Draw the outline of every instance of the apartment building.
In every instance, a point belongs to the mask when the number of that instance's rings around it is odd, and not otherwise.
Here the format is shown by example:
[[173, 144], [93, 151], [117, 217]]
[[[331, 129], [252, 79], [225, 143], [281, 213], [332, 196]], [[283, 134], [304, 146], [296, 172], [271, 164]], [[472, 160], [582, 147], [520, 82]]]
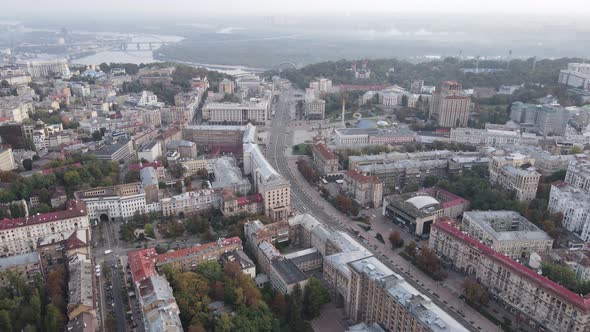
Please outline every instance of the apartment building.
[[566, 176], [564, 181], [569, 184], [589, 194], [590, 194], [590, 162], [575, 162], [570, 164], [567, 169]]
[[586, 242], [590, 241], [590, 195], [580, 189], [562, 181], [559, 181], [552, 184], [550, 194], [548, 205], [547, 209], [552, 213], [560, 213], [563, 215], [562, 224], [564, 227], [573, 232]]
[[470, 98], [463, 93], [462, 85], [455, 81], [443, 81], [441, 84], [441, 88], [433, 94], [431, 103], [430, 104], [430, 116], [434, 116], [437, 120], [438, 127], [456, 128], [457, 127], [466, 127], [468, 122], [471, 103]]
[[339, 162], [337, 156], [331, 151], [327, 147], [324, 143], [319, 142], [312, 145], [312, 149], [313, 165], [317, 173], [323, 176], [327, 175], [331, 175], [337, 172], [339, 167]]
[[263, 198], [261, 194], [257, 194], [245, 196], [238, 197], [234, 194], [232, 190], [224, 189], [222, 195], [222, 201], [223, 201], [221, 210], [224, 216], [228, 216], [244, 214], [260, 214], [264, 213], [264, 209]]
[[528, 201], [533, 200], [536, 196], [539, 182], [541, 175], [530, 165], [534, 164], [534, 159], [517, 153], [514, 153], [509, 156], [493, 157], [489, 165], [489, 179], [491, 183], [500, 185], [507, 190], [514, 190], [516, 199], [522, 201]]
[[94, 274], [94, 265], [90, 255], [81, 253], [77, 253], [67, 258], [68, 276], [68, 293], [67, 306], [68, 320], [71, 320], [83, 313], [87, 313], [96, 319], [96, 309], [97, 305], [96, 292], [96, 286]]
[[69, 237], [74, 230], [90, 230], [88, 210], [86, 204], [80, 200], [73, 200], [66, 203], [66, 210], [34, 215], [28, 217], [9, 219], [4, 219], [0, 221], [0, 257], [5, 257], [28, 253], [37, 250], [38, 245], [44, 238], [51, 237], [57, 240], [63, 240]]
[[429, 244], [430, 248], [447, 264], [458, 271], [474, 277], [489, 290], [500, 305], [505, 306], [516, 312], [517, 317], [522, 317], [523, 323], [535, 330], [558, 331], [586, 331], [590, 325], [590, 297], [576, 294], [536, 272], [527, 268], [501, 253], [497, 252], [481, 243], [477, 239], [465, 234], [448, 222], [434, 223]]
[[265, 214], [274, 220], [285, 220], [291, 213], [291, 206], [290, 183], [285, 179], [268, 163], [258, 145], [247, 141], [243, 146], [243, 153], [244, 175], [251, 175], [254, 183], [254, 189], [263, 196]]
[[434, 159], [430, 160], [403, 160], [391, 163], [359, 166], [358, 171], [364, 175], [373, 175], [379, 178], [383, 183], [383, 195], [390, 195], [398, 193], [405, 187], [411, 185], [416, 185], [421, 186], [424, 179], [428, 176], [446, 177], [448, 174], [448, 161], [445, 159]]
[[512, 258], [517, 259], [525, 257], [529, 255], [533, 252], [546, 252], [552, 248], [553, 243], [553, 239], [543, 231], [524, 217], [518, 213], [513, 211], [468, 211], [463, 214], [463, 218], [461, 226], [463, 231], [468, 235], [480, 241], [482, 244], [491, 248], [497, 252]]
[[348, 170], [344, 172], [342, 191], [354, 199], [359, 205], [363, 206], [380, 207], [383, 199], [383, 182], [377, 177], [373, 175], [363, 175], [355, 170]]
[[160, 198], [161, 211], [163, 216], [184, 216], [220, 207], [220, 197], [216, 194], [215, 190], [207, 189], [202, 189], [195, 191], [191, 191], [170, 197]]
[[211, 243], [207, 243], [202, 245], [185, 248], [162, 254], [157, 255], [155, 258], [155, 268], [160, 269], [164, 266], [170, 266], [176, 270], [181, 272], [194, 271], [199, 264], [210, 261], [219, 261], [224, 254], [237, 251], [243, 249], [242, 242], [239, 237], [235, 237], [231, 238], [223, 238]]
[[15, 164], [12, 148], [8, 147], [10, 148], [0, 148], [0, 170], [5, 171], [11, 171], [17, 168], [16, 163]]
[[11, 122], [22, 123], [24, 120], [29, 119], [29, 114], [33, 112], [34, 108], [31, 100], [26, 99], [16, 96], [8, 96], [6, 97], [0, 97], [0, 122]]
[[352, 322], [377, 323], [387, 331], [468, 331], [464, 327], [439, 307], [434, 304], [429, 298], [419, 292], [399, 275], [389, 269], [375, 257], [371, 257], [348, 263], [350, 272], [349, 290], [345, 303], [345, 309]]

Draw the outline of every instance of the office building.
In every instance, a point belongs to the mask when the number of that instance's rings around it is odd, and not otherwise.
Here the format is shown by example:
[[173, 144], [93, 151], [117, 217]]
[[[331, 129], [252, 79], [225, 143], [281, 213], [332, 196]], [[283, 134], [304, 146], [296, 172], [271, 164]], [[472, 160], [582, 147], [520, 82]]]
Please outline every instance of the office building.
[[70, 76], [70, 72], [67, 59], [57, 59], [55, 60], [45, 60], [31, 61], [19, 64], [19, 65], [26, 73], [34, 78], [53, 76]]
[[560, 70], [558, 81], [559, 83], [572, 88], [578, 88], [583, 90], [590, 91], [590, 64], [584, 63], [569, 63], [567, 69]]
[[382, 128], [354, 128], [336, 129], [335, 132], [334, 143], [340, 147], [375, 145], [400, 145], [414, 142], [416, 139], [416, 134], [412, 131], [406, 128], [397, 127], [399, 128], [380, 129]]
[[569, 120], [569, 111], [559, 105], [555, 104], [535, 105], [537, 104], [528, 104], [520, 102], [513, 102], [511, 105], [510, 119], [515, 122], [520, 124], [525, 127], [528, 131], [535, 131], [544, 136], [559, 135], [564, 135], [566, 130], [567, 124]]
[[211, 124], [224, 125], [243, 125], [249, 123], [249, 122], [256, 125], [266, 125], [270, 118], [270, 103], [268, 99], [252, 98], [251, 100], [240, 103], [207, 103], [203, 108], [203, 120]]
[[434, 116], [437, 120], [438, 127], [456, 128], [457, 127], [466, 127], [468, 122], [471, 103], [470, 98], [463, 93], [462, 85], [455, 81], [443, 81], [441, 84], [441, 89], [433, 94], [430, 106], [430, 116]]
[[120, 162], [125, 162], [131, 159], [135, 156], [135, 151], [131, 140], [122, 140], [116, 143], [104, 146], [94, 151], [94, 155], [100, 160], [104, 160]]
[[535, 225], [518, 213], [513, 211], [468, 211], [463, 214], [462, 229], [467, 235], [478, 240], [484, 245], [489, 247], [495, 251], [512, 258], [517, 259], [528, 256], [532, 252], [545, 252], [551, 249], [553, 244], [553, 239]]
[[321, 99], [313, 99], [315, 100], [305, 101], [304, 108], [304, 113], [305, 119], [310, 120], [323, 120], [325, 117], [325, 108], [326, 102]]
[[141, 214], [146, 213], [146, 195], [140, 183], [131, 183], [107, 187], [100, 187], [74, 192], [76, 198], [85, 202], [88, 212], [88, 218], [94, 222], [103, 221], [113, 221], [121, 219], [126, 219], [130, 218], [137, 213]]
[[234, 82], [231, 82], [233, 81], [227, 79], [223, 79], [219, 84], [218, 86], [218, 90], [220, 93], [227, 94], [234, 94]]
[[149, 162], [153, 162], [159, 159], [162, 155], [162, 149], [160, 141], [154, 140], [147, 143], [139, 149], [138, 154], [138, 158], [141, 160], [146, 160]]

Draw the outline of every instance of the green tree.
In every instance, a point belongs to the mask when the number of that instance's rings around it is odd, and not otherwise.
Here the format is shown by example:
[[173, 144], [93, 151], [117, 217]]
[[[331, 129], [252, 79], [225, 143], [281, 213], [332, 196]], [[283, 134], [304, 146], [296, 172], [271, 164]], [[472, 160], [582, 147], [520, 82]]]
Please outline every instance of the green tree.
[[304, 293], [304, 297], [303, 306], [304, 310], [305, 318], [309, 320], [313, 319], [319, 316], [321, 307], [325, 304], [329, 302], [329, 296], [328, 292], [321, 283], [321, 281], [315, 277], [311, 277], [308, 282], [305, 288]]
[[140, 172], [137, 170], [130, 170], [125, 176], [125, 180], [124, 178], [125, 183], [130, 183], [139, 182], [140, 180]]
[[56, 306], [50, 303], [46, 308], [45, 320], [44, 324], [45, 328], [45, 331], [50, 332], [59, 332], [63, 331], [64, 325], [64, 316]]
[[230, 332], [234, 329], [234, 325], [232, 319], [232, 318], [229, 314], [225, 313], [220, 316], [219, 316], [215, 322], [215, 326], [214, 331], [217, 332]]
[[153, 225], [150, 223], [146, 223], [144, 227], [144, 230], [146, 237], [153, 238], [155, 238], [155, 235]]
[[466, 279], [463, 284], [463, 288], [464, 294], [466, 301], [475, 306], [479, 307], [486, 304], [489, 300], [489, 293], [487, 289], [477, 282], [470, 279]]
[[0, 310], [0, 330], [3, 331], [12, 331], [13, 327], [12, 326], [12, 321], [10, 312], [6, 310]]
[[79, 172], [74, 170], [70, 170], [65, 172], [63, 177], [66, 187], [72, 190], [73, 190], [79, 186], [81, 182], [81, 178]]
[[414, 257], [416, 254], [416, 250], [417, 246], [415, 242], [414, 241], [410, 241], [405, 247], [404, 249], [405, 253], [411, 257]]
[[304, 322], [302, 317], [303, 311], [303, 296], [301, 288], [299, 284], [296, 284], [292, 292], [289, 297], [289, 309], [288, 320], [290, 324], [293, 331], [304, 331]]

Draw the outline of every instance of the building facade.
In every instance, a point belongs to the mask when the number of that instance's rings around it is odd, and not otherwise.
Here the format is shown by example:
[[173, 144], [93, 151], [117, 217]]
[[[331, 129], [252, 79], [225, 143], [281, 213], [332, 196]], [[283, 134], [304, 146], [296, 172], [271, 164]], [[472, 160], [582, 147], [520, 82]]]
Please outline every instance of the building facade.
[[517, 154], [512, 154], [511, 156], [505, 157], [493, 157], [489, 165], [489, 170], [490, 174], [489, 179], [491, 183], [500, 185], [507, 190], [513, 190], [517, 199], [521, 201], [532, 201], [536, 196], [541, 175], [534, 168], [526, 166], [534, 163], [534, 159], [529, 158], [525, 156]]
[[466, 127], [468, 123], [471, 101], [463, 92], [462, 85], [455, 81], [443, 81], [441, 84], [441, 89], [433, 94], [430, 106], [430, 115], [436, 117], [438, 126], [450, 128], [462, 127]]
[[337, 172], [339, 167], [338, 157], [331, 151], [327, 148], [325, 144], [320, 142], [313, 145], [312, 148], [313, 165], [315, 170], [319, 174], [323, 176], [327, 175], [331, 175]]
[[383, 182], [378, 177], [371, 175], [366, 176], [361, 174], [355, 170], [346, 170], [344, 174], [342, 189], [344, 193], [345, 193], [354, 199], [359, 205], [363, 206], [380, 207], [383, 199]]
[[525, 267], [510, 258], [487, 247], [475, 239], [463, 233], [448, 222], [441, 222], [434, 225], [429, 244], [430, 248], [445, 262], [458, 271], [474, 277], [491, 292], [500, 304], [508, 307], [515, 312], [517, 317], [521, 319], [533, 329], [551, 331], [586, 331], [590, 325], [590, 298], [576, 294], [544, 277], [536, 272]]
[[68, 201], [65, 210], [36, 215], [22, 218], [6, 219], [0, 221], [0, 246], [2, 249], [0, 253], [0, 257], [4, 257], [28, 253], [36, 250], [40, 241], [47, 237], [51, 237], [63, 240], [69, 237], [74, 230], [90, 230], [88, 211], [85, 202], [78, 200]]

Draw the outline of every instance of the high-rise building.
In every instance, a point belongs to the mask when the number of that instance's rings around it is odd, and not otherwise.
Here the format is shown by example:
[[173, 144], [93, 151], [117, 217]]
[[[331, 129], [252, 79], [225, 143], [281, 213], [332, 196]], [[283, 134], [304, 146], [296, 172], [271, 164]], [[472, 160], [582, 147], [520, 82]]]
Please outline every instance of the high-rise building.
[[510, 119], [513, 121], [523, 125], [529, 126], [528, 131], [534, 131], [544, 135], [564, 135], [566, 130], [567, 125], [570, 116], [569, 111], [559, 105], [549, 104], [551, 105], [544, 105], [528, 104], [520, 102], [513, 102], [511, 108]]
[[469, 97], [464, 94], [461, 84], [455, 81], [443, 81], [441, 84], [441, 89], [433, 94], [430, 106], [430, 115], [436, 117], [438, 126], [447, 128], [466, 127], [468, 123], [471, 101]]

